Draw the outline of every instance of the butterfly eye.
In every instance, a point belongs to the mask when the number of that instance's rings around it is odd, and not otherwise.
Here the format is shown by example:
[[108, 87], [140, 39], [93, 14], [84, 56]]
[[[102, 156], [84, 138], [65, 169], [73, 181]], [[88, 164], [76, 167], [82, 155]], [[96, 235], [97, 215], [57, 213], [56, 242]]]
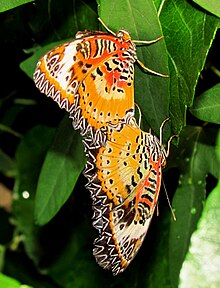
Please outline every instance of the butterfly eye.
[[126, 42], [132, 41], [131, 40], [129, 33], [125, 31], [123, 36], [123, 40]]

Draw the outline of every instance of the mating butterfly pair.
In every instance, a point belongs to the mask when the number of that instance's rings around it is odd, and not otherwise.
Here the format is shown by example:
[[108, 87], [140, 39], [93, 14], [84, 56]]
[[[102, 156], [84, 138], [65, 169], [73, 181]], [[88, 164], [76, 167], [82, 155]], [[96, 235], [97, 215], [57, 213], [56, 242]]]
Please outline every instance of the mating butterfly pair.
[[[88, 158], [84, 174], [88, 179], [87, 187], [90, 191], [93, 201], [94, 219], [93, 226], [99, 230], [99, 238], [95, 239], [93, 252], [97, 261], [102, 267], [112, 270], [114, 275], [123, 271], [134, 257], [139, 249], [147, 232], [158, 198], [161, 181], [161, 169], [165, 165], [169, 150], [165, 151], [162, 145], [162, 139], [158, 139], [150, 133], [143, 132], [137, 125], [134, 118], [134, 63], [138, 62], [144, 69], [157, 75], [164, 76], [147, 68], [137, 59], [135, 42], [142, 42], [131, 40], [128, 32], [121, 30], [116, 34], [107, 28], [110, 33], [86, 31], [76, 33], [76, 39], [56, 47], [40, 59], [34, 74], [34, 81], [39, 90], [58, 103], [60, 107], [69, 112], [75, 129], [80, 129], [84, 138], [85, 151]], [[152, 41], [141, 41], [148, 44], [158, 41], [161, 37]]]

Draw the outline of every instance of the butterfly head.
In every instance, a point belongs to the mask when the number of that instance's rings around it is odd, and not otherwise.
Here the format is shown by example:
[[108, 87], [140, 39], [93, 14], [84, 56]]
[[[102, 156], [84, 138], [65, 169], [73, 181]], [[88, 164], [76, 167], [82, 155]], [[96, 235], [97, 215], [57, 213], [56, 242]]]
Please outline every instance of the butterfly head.
[[125, 42], [131, 42], [131, 38], [129, 32], [125, 30], [119, 30], [117, 34], [116, 33], [116, 37], [120, 38], [121, 39]]

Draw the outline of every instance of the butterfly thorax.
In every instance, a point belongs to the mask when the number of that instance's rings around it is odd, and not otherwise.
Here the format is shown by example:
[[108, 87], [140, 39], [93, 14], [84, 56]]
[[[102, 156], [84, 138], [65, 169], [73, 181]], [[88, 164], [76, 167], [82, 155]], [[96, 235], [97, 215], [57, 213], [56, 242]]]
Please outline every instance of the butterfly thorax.
[[[130, 34], [125, 30], [119, 30], [117, 34], [115, 36], [105, 32], [98, 31], [94, 31], [84, 30], [86, 31], [81, 31], [77, 32], [76, 37], [76, 39], [80, 39], [84, 41], [80, 42], [85, 44], [83, 45], [90, 45], [95, 39], [96, 43], [96, 47], [104, 47], [104, 51], [102, 48], [102, 52], [101, 55], [105, 54], [105, 50], [106, 48], [106, 53], [116, 52], [116, 51], [120, 54], [126, 51], [134, 58], [134, 62], [135, 62], [137, 58], [136, 53], [136, 46], [131, 40]], [[90, 59], [92, 55], [87, 55]], [[98, 57], [98, 54], [95, 56]]]
[[163, 168], [166, 164], [166, 152], [165, 148], [161, 144], [159, 140], [155, 135], [151, 135], [151, 144], [150, 146], [152, 150], [151, 149], [152, 160], [156, 162], [160, 159], [162, 167], [163, 165]]

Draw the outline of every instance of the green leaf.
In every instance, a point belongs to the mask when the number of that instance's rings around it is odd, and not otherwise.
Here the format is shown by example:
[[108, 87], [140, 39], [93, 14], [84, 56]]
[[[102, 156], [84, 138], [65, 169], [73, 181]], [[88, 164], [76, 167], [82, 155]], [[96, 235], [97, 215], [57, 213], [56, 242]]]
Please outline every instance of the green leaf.
[[[140, 280], [138, 287], [144, 287], [153, 288], [158, 287], [169, 288], [171, 287], [169, 271], [169, 241], [169, 227], [171, 219], [170, 218], [170, 211], [168, 207], [166, 199], [162, 199], [163, 195], [161, 194], [165, 191], [161, 191], [160, 194], [158, 207], [159, 209], [159, 216], [158, 218], [155, 212], [153, 219], [145, 240], [144, 246], [140, 252], [140, 258], [143, 260], [138, 262], [136, 258], [133, 266], [138, 266], [137, 268], [139, 271], [139, 276], [137, 276]], [[144, 275], [144, 277], [140, 277], [140, 275]], [[157, 273], [154, 272], [157, 271]]]
[[192, 233], [195, 229], [199, 218], [201, 215], [206, 194], [206, 178], [208, 173], [213, 174], [217, 178], [220, 170], [220, 163], [216, 161], [215, 148], [211, 140], [215, 138], [215, 134], [207, 129], [198, 127], [187, 127], [180, 136], [179, 158], [176, 160], [179, 161], [180, 173], [179, 183], [173, 199], [173, 207], [175, 210], [177, 221], [172, 223], [170, 227], [169, 261], [171, 282], [175, 288], [177, 287], [179, 276], [179, 272], [188, 249], [190, 238]]
[[165, 1], [161, 11], [160, 18], [164, 37], [167, 47], [169, 60], [170, 80], [170, 113], [172, 122], [172, 126], [176, 134], [178, 134], [182, 127], [185, 126], [185, 118], [186, 108], [192, 105], [195, 92], [195, 88], [201, 71], [202, 70], [209, 50], [215, 35], [217, 28], [220, 24], [219, 19], [191, 5], [190, 1], [183, 1], [174, 0], [170, 1]]
[[[100, 287], [107, 287], [107, 279], [110, 277], [100, 277], [103, 271], [98, 267], [92, 254], [92, 238], [88, 236], [92, 234], [91, 228], [91, 224], [87, 223], [84, 217], [82, 218], [78, 217], [78, 219], [72, 219], [72, 224], [74, 228], [69, 231], [67, 241], [65, 241], [65, 245], [62, 245], [62, 251], [58, 255], [55, 260], [50, 267], [47, 268], [48, 273], [56, 283], [63, 287], [67, 288], [76, 287], [74, 288], [87, 287], [95, 288]], [[76, 222], [80, 222], [77, 226]], [[106, 283], [102, 286], [100, 285]]]
[[220, 84], [218, 84], [206, 91], [197, 98], [196, 98], [192, 107], [190, 111], [193, 115], [201, 120], [206, 121], [213, 123], [220, 124], [220, 96], [219, 98], [220, 90]]
[[16, 280], [1, 273], [0, 274], [0, 287], [3, 288], [31, 288], [31, 286], [25, 285], [21, 285], [21, 283], [20, 283]]
[[183, 264], [180, 275], [180, 283], [179, 287], [189, 287], [189, 282], [191, 287], [197, 287], [200, 282], [199, 287], [219, 287], [220, 285], [220, 225], [219, 221], [220, 217], [220, 180], [218, 184], [211, 193], [208, 198], [205, 205], [202, 215], [198, 224], [197, 230], [192, 234], [189, 251]]
[[30, 2], [33, 2], [33, 0], [1, 0], [0, 7], [0, 12], [3, 12], [17, 7]]
[[50, 21], [48, 26], [52, 25], [53, 33], [50, 35], [48, 35], [46, 44], [44, 43], [36, 48], [31, 49], [26, 51], [27, 54], [33, 53], [34, 54], [22, 62], [21, 61], [20, 67], [31, 79], [32, 77], [37, 63], [40, 58], [47, 52], [59, 44], [67, 42], [74, 39], [76, 33], [80, 30], [90, 29], [91, 30], [97, 30], [97, 22], [98, 24], [97, 15], [95, 10], [95, 6], [92, 2], [86, 1], [79, 1], [75, 2], [71, 2], [67, 1], [64, 2], [56, 1], [56, 5], [48, 1], [48, 6], [40, 5], [36, 7], [37, 11], [39, 8], [36, 18], [32, 18], [30, 26], [35, 30], [44, 32], [45, 19], [48, 19]]
[[[37, 273], [39, 272], [36, 268], [33, 263], [28, 256], [24, 252], [22, 245], [20, 245], [18, 249], [15, 251], [16, 250], [11, 251], [7, 250], [6, 252], [5, 263], [3, 273], [18, 280], [21, 283], [25, 283], [30, 286], [36, 288], [57, 288], [57, 287], [51, 279], [47, 276], [41, 275], [44, 273]], [[22, 285], [18, 287], [20, 288], [24, 288], [28, 286]], [[10, 247], [12, 248], [11, 244]]]
[[220, 130], [219, 130], [217, 139], [216, 152], [217, 158], [220, 163]]
[[16, 137], [21, 138], [21, 135], [20, 134], [9, 127], [3, 124], [0, 124], [0, 131], [2, 131], [12, 134], [10, 135], [14, 135]]
[[62, 43], [64, 41], [56, 41], [44, 46], [45, 47], [38, 47], [32, 50], [26, 52], [29, 54], [29, 53], [33, 53], [34, 54], [22, 62], [20, 64], [20, 69], [24, 72], [31, 78], [33, 78], [33, 74], [35, 70], [37, 63], [39, 60], [43, 55], [54, 47]]
[[200, 6], [208, 11], [213, 14], [219, 17], [220, 17], [220, 2], [215, 0], [193, 0], [196, 4], [200, 5]]
[[0, 274], [2, 270], [4, 265], [5, 254], [5, 250], [6, 250], [5, 246], [1, 245], [0, 246]]
[[0, 149], [0, 172], [9, 177], [12, 176], [14, 176], [16, 174], [16, 170], [15, 161], [8, 156], [5, 152]]
[[[56, 0], [56, 5], [52, 2], [48, 2], [48, 6], [50, 7], [51, 15], [50, 13], [51, 18], [50, 19], [53, 26], [54, 32], [60, 39], [62, 38], [64, 39], [69, 37], [74, 38], [76, 32], [88, 29], [93, 30], [97, 30], [97, 7], [95, 1], [87, 0], [80, 0], [76, 1], [65, 1], [61, 2]], [[64, 14], [67, 17], [63, 17]], [[58, 36], [62, 35], [62, 37]]]
[[[30, 258], [38, 262], [40, 251], [40, 246], [37, 241], [37, 237], [39, 230], [37, 226], [34, 226], [34, 217], [33, 213], [34, 209], [34, 198], [36, 191], [37, 183], [40, 171], [47, 151], [50, 145], [54, 135], [54, 129], [39, 125], [30, 130], [22, 139], [17, 149], [16, 154], [17, 167], [18, 171], [16, 178], [14, 190], [13, 214], [16, 220], [16, 227], [20, 234], [24, 236], [24, 243], [26, 251]], [[24, 196], [29, 194], [29, 197]]]
[[[150, 40], [155, 39], [164, 34], [165, 38], [157, 43], [148, 46], [142, 45], [137, 47], [137, 56], [143, 63], [151, 69], [161, 73], [171, 75], [170, 79], [160, 77], [143, 72], [140, 68], [136, 67], [135, 72], [135, 100], [140, 107], [143, 114], [144, 125], [146, 128], [146, 122], [158, 134], [161, 123], [170, 113], [172, 121], [172, 126], [174, 133], [178, 133], [185, 124], [185, 119], [186, 107], [192, 105], [197, 80], [205, 62], [206, 57], [217, 28], [219, 24], [219, 20], [212, 16], [208, 15], [192, 6], [187, 1], [165, 1], [161, 7], [156, 0], [157, 7], [161, 12], [159, 21], [156, 9], [153, 2], [149, 0], [125, 1], [113, 1], [102, 0], [98, 1], [99, 15], [113, 32], [125, 27], [131, 34], [132, 39], [145, 40]], [[21, 68], [30, 76], [32, 76], [38, 57], [36, 53], [31, 60], [27, 60], [21, 64]], [[166, 126], [164, 134], [165, 141], [170, 134], [169, 126]], [[174, 15], [173, 20], [170, 22], [170, 14]], [[92, 29], [91, 25], [85, 28]], [[80, 27], [76, 24], [75, 29]], [[86, 26], [86, 21], [82, 24]], [[190, 64], [195, 62], [195, 66]], [[170, 72], [168, 72], [168, 63]], [[190, 17], [193, 13], [194, 17]], [[163, 34], [161, 29], [162, 24]]]
[[35, 203], [35, 216], [37, 224], [44, 225], [53, 217], [66, 201], [72, 192], [77, 180], [85, 165], [85, 161], [82, 142], [78, 132], [74, 131], [69, 119], [65, 117], [59, 126], [53, 143], [48, 152], [39, 178]]
[[17, 149], [16, 154], [16, 158], [18, 173], [16, 180], [17, 182], [15, 186], [15, 190], [14, 192], [19, 194], [18, 198], [23, 191], [29, 191], [30, 195], [34, 195], [40, 170], [47, 150], [52, 140], [54, 133], [54, 129], [47, 127], [39, 125], [30, 130], [22, 139]]
[[[153, 2], [148, 0], [124, 1], [116, 1], [100, 0], [98, 3], [98, 7], [99, 15], [108, 27], [112, 30], [116, 32], [120, 29], [124, 28], [128, 30], [132, 39], [141, 40], [153, 40], [163, 35], [161, 29], [156, 9]], [[169, 116], [169, 79], [152, 75], [141, 70], [140, 67], [135, 67], [135, 101], [140, 107], [143, 114], [143, 120], [148, 122], [154, 131], [159, 132], [159, 128], [163, 120]], [[169, 74], [168, 65], [167, 53], [164, 40], [160, 40], [159, 42], [149, 45], [137, 45], [137, 58], [144, 63], [144, 65], [157, 72], [164, 74]], [[168, 125], [165, 134], [169, 134]]]

